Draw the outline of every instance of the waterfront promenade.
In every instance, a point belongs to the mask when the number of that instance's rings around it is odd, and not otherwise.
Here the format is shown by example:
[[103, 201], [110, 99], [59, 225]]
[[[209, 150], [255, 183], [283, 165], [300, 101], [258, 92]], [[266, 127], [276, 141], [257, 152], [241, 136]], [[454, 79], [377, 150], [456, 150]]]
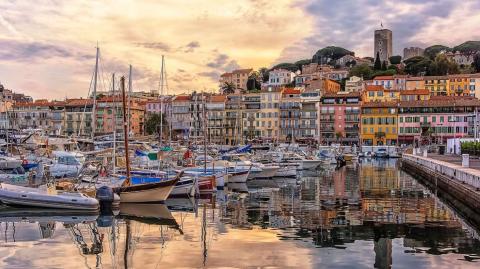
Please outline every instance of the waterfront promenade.
[[432, 154], [425, 158], [421, 155], [403, 154], [402, 159], [402, 168], [409, 173], [423, 178], [429, 182], [434, 186], [443, 190], [465, 204], [475, 211], [480, 213], [480, 163], [478, 159], [471, 161], [472, 167], [462, 167], [461, 160], [461, 156], [441, 155]]
[[[428, 158], [430, 158], [441, 161], [446, 162], [460, 166], [462, 165], [462, 156], [460, 155], [442, 155], [430, 153], [428, 153]], [[474, 157], [470, 156], [469, 163], [469, 168], [472, 169], [479, 170], [480, 173], [480, 158], [478, 157]]]

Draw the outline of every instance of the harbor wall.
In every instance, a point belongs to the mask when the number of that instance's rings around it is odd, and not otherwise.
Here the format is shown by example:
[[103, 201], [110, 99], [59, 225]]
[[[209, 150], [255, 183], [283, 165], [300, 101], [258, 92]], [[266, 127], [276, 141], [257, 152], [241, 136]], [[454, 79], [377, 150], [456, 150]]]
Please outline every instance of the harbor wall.
[[427, 181], [430, 185], [443, 191], [464, 204], [477, 213], [480, 213], [480, 171], [475, 169], [466, 168], [461, 166], [425, 157], [408, 154], [402, 154], [402, 169], [414, 176], [418, 176]]

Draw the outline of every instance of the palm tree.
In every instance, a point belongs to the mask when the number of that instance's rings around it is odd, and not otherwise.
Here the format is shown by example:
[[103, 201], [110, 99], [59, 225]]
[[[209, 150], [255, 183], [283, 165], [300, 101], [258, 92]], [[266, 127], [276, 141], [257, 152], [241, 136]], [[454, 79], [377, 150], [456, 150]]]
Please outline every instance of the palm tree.
[[224, 95], [225, 94], [234, 94], [235, 92], [235, 85], [231, 82], [225, 82], [222, 86], [221, 88]]

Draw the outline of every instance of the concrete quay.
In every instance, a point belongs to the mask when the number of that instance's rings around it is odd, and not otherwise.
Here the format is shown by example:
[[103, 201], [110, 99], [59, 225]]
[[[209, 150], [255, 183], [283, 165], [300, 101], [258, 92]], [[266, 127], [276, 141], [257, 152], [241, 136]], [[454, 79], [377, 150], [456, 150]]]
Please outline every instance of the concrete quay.
[[425, 157], [409, 154], [402, 154], [402, 169], [414, 176], [418, 176], [425, 180], [433, 186], [447, 193], [467, 206], [477, 213], [480, 213], [480, 170], [469, 167], [462, 167], [461, 163], [462, 161], [460, 157], [451, 162], [447, 162], [449, 156], [448, 156], [442, 160], [435, 159], [442, 157], [434, 156]]

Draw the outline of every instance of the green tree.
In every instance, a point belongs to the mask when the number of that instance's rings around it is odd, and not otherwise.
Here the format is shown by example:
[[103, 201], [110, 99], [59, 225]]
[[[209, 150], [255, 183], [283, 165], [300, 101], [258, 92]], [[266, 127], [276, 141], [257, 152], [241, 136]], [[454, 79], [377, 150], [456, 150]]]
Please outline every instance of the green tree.
[[445, 52], [451, 51], [451, 48], [448, 47], [443, 45], [435, 45], [425, 48], [424, 52], [424, 56], [432, 60], [434, 60], [437, 55], [438, 54], [443, 51], [447, 51]]
[[[161, 116], [160, 114], [151, 114], [148, 118], [145, 124], [145, 129], [148, 135], [157, 134], [159, 134], [160, 130], [160, 123], [163, 122], [163, 132], [164, 134], [168, 132], [168, 125], [165, 115]], [[160, 120], [164, 119], [163, 120], [163, 121]]]
[[394, 65], [399, 64], [401, 63], [402, 57], [399, 55], [394, 55], [396, 56], [392, 56], [389, 58], [390, 64]]
[[248, 92], [255, 91], [260, 91], [261, 87], [261, 84], [258, 72], [254, 72], [248, 77], [247, 84], [247, 90]]
[[269, 72], [270, 70], [265, 67], [263, 67], [259, 69], [258, 74], [259, 72], [259, 76], [261, 80], [261, 81], [265, 83], [269, 81]]
[[459, 51], [463, 53], [467, 53], [476, 52], [480, 51], [480, 41], [467, 41], [453, 48], [453, 51]]
[[404, 60], [405, 67], [405, 71], [406, 73], [414, 76], [423, 74], [425, 75], [430, 67], [430, 65], [432, 62], [429, 58], [421, 56], [416, 56], [411, 58]]
[[222, 85], [221, 90], [222, 88], [222, 93], [226, 95], [227, 94], [231, 94], [235, 93], [235, 88], [236, 88], [234, 84], [230, 82], [226, 82]]
[[446, 55], [444, 54], [440, 54], [436, 56], [434, 61], [430, 63], [430, 66], [428, 71], [429, 75], [434, 75], [441, 76], [449, 74], [458, 74], [459, 72], [459, 66], [454, 62], [448, 59]]
[[390, 69], [386, 70], [381, 70], [377, 71], [372, 74], [372, 78], [379, 76], [391, 76], [397, 74], [397, 71], [393, 69]]
[[373, 71], [371, 67], [367, 64], [359, 64], [361, 65], [357, 65], [350, 69], [349, 76], [354, 76], [361, 77], [366, 80], [368, 80], [372, 78]]
[[305, 60], [300, 60], [295, 62], [294, 64], [296, 65], [298, 69], [296, 70], [302, 70], [302, 66], [305, 65], [310, 64], [312, 62], [311, 59], [303, 59]]
[[383, 61], [381, 66], [381, 70], [386, 71], [387, 69], [387, 65], [386, 61]]
[[292, 72], [295, 72], [300, 69], [296, 64], [292, 63], [281, 63], [272, 67], [270, 70], [279, 69], [284, 69], [288, 70]]
[[312, 62], [320, 64], [333, 64], [333, 62], [342, 57], [346, 55], [350, 55], [354, 56], [354, 52], [348, 50], [341, 47], [333, 46], [329, 46], [319, 50], [314, 54], [312, 58]]
[[377, 52], [374, 64], [374, 70], [381, 70], [381, 62], [379, 52]]
[[475, 72], [480, 72], [480, 52], [477, 52], [474, 56], [473, 62], [472, 64], [473, 69], [474, 67]]

